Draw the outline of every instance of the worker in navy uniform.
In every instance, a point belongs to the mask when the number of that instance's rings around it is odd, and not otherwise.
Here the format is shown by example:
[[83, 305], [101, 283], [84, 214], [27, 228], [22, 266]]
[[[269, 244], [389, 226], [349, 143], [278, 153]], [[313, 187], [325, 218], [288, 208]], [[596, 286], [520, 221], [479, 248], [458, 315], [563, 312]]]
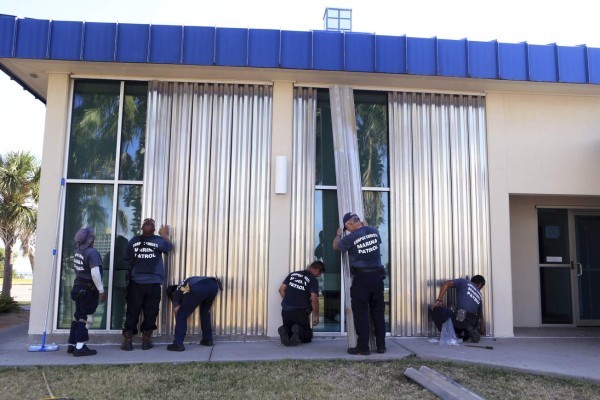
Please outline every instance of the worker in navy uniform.
[[[340, 252], [348, 252], [349, 263], [352, 276], [351, 297], [351, 305], [357, 337], [357, 347], [347, 349], [349, 354], [370, 355], [370, 350], [369, 346], [370, 318], [373, 322], [377, 349], [377, 353], [384, 353], [386, 349], [385, 343], [384, 288], [385, 270], [382, 265], [380, 248], [381, 240], [379, 232], [374, 228], [366, 225], [356, 214], [349, 212], [344, 215], [343, 220], [344, 227], [338, 229], [337, 234], [333, 242], [333, 249]], [[343, 236], [344, 230], [348, 231], [347, 235]]]
[[312, 326], [319, 325], [319, 303], [318, 299], [319, 287], [317, 278], [325, 271], [325, 267], [322, 261], [313, 261], [306, 270], [293, 272], [288, 275], [279, 288], [279, 292], [282, 297], [282, 315], [283, 325], [278, 328], [281, 342], [284, 346], [295, 346], [301, 343], [308, 343], [312, 341], [313, 333], [309, 318], [312, 312]]
[[[475, 343], [479, 342], [480, 336], [486, 334], [485, 325], [482, 308], [482, 297], [481, 292], [486, 282], [483, 276], [479, 275], [474, 275], [469, 282], [467, 279], [458, 279], [446, 281], [442, 287], [436, 301], [432, 306], [431, 317], [435, 324], [437, 329], [441, 331], [443, 323], [452, 318], [453, 325], [458, 337], [466, 341], [470, 339]], [[443, 298], [450, 287], [456, 287], [456, 306], [454, 310], [448, 308], [443, 306]]]
[[159, 236], [154, 234], [155, 230], [155, 220], [148, 218], [143, 221], [142, 228], [142, 235], [136, 236], [130, 240], [127, 246], [125, 258], [131, 264], [130, 279], [127, 289], [127, 300], [126, 319], [124, 324], [122, 350], [133, 351], [132, 338], [138, 332], [137, 327], [140, 313], [143, 313], [143, 320], [141, 324], [142, 338], [142, 350], [152, 349], [153, 345], [151, 338], [153, 330], [157, 328], [156, 324], [161, 298], [161, 285], [164, 277], [163, 254], [170, 252], [173, 246], [170, 240], [168, 227], [163, 225], [159, 230]]
[[67, 352], [72, 353], [75, 357], [96, 355], [97, 351], [89, 348], [83, 343], [89, 339], [88, 330], [93, 321], [93, 316], [100, 301], [106, 300], [102, 280], [102, 259], [99, 253], [93, 246], [95, 238], [95, 229], [88, 226], [77, 231], [74, 239], [77, 244], [77, 249], [74, 256], [74, 267], [76, 275], [70, 297], [75, 301], [75, 309], [74, 318], [71, 324]]
[[167, 288], [167, 296], [172, 301], [173, 307], [173, 311], [176, 321], [173, 343], [167, 346], [167, 350], [172, 351], [184, 351], [185, 347], [183, 343], [187, 330], [187, 320], [197, 307], [200, 307], [200, 317], [202, 336], [200, 344], [206, 346], [212, 346], [213, 342], [210, 311], [215, 298], [219, 290], [223, 290], [219, 278], [194, 276], [185, 279], [178, 285], [172, 285]]

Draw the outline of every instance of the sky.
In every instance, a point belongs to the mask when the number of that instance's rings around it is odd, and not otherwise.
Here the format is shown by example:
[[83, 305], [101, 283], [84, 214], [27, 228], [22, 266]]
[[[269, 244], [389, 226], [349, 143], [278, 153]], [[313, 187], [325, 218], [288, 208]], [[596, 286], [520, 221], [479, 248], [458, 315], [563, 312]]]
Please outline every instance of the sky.
[[[534, 44], [586, 45], [600, 48], [600, 28], [592, 1], [586, 0], [557, 1], [553, 0], [508, 0], [498, 1], [476, 0], [327, 0], [304, 0], [298, 3], [284, 0], [161, 0], [0, 0], [0, 13], [22, 17], [57, 20], [208, 26], [300, 30], [317, 30], [323, 27], [322, 19], [326, 7], [351, 8], [353, 13], [353, 31], [392, 35], [406, 35], [414, 37], [435, 37], [448, 39], [493, 40], [512, 43], [525, 41]], [[45, 106], [0, 71], [0, 152], [27, 150], [41, 158], [45, 112]]]

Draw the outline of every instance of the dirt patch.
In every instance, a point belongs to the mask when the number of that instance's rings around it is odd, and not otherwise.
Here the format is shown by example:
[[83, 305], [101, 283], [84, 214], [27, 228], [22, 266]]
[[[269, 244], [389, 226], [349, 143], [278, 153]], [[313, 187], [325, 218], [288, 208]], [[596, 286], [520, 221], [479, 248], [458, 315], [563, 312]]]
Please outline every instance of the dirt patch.
[[28, 323], [29, 317], [30, 312], [26, 310], [21, 311], [8, 313], [0, 313], [0, 330], [10, 328], [21, 324]]

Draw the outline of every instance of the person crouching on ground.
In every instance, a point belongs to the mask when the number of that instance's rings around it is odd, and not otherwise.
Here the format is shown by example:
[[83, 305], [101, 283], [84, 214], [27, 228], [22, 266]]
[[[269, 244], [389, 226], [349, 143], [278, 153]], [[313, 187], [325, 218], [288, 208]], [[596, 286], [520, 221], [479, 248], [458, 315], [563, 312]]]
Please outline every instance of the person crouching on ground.
[[155, 220], [146, 217], [142, 224], [142, 235], [136, 236], [129, 241], [126, 251], [125, 259], [131, 263], [130, 276], [130, 281], [127, 288], [126, 309], [126, 317], [123, 330], [123, 342], [120, 349], [127, 351], [133, 350], [132, 339], [137, 332], [137, 327], [140, 314], [143, 312], [143, 321], [141, 325], [142, 336], [142, 350], [148, 350], [154, 346], [151, 339], [153, 330], [157, 329], [156, 322], [159, 311], [162, 290], [161, 285], [164, 277], [163, 254], [170, 252], [173, 246], [169, 237], [169, 226], [163, 225], [159, 230], [159, 236], [154, 234], [155, 230]]
[[185, 347], [183, 343], [187, 330], [187, 320], [197, 307], [200, 307], [200, 317], [202, 336], [201, 345], [208, 346], [213, 346], [210, 309], [219, 290], [222, 290], [222, 285], [218, 278], [193, 276], [186, 279], [178, 285], [172, 285], [167, 288], [167, 296], [172, 301], [174, 314], [176, 319], [175, 332], [173, 343], [167, 346], [167, 350], [172, 351], [184, 351]]
[[325, 271], [324, 263], [320, 261], [313, 261], [306, 270], [289, 273], [279, 288], [279, 292], [282, 297], [282, 313], [283, 325], [278, 328], [281, 342], [284, 346], [295, 346], [301, 343], [308, 343], [312, 341], [313, 333], [310, 323], [309, 317], [312, 312], [312, 325], [315, 326], [319, 324], [319, 303], [318, 299], [319, 285], [317, 278]]
[[[476, 343], [480, 341], [480, 336], [486, 334], [485, 325], [482, 308], [482, 297], [481, 292], [486, 282], [483, 276], [479, 275], [474, 275], [469, 282], [467, 279], [458, 279], [446, 281], [440, 291], [435, 303], [432, 306], [431, 316], [438, 330], [442, 330], [442, 324], [452, 317], [452, 323], [456, 332], [457, 336], [465, 341], [470, 338], [472, 342]], [[443, 298], [447, 291], [451, 287], [456, 287], [456, 310], [452, 310], [443, 306]]]
[[76, 276], [71, 293], [71, 297], [75, 302], [75, 309], [74, 318], [71, 324], [67, 352], [76, 357], [96, 355], [97, 351], [89, 348], [83, 343], [89, 339], [88, 330], [93, 322], [93, 316], [100, 301], [104, 302], [105, 296], [102, 280], [102, 259], [99, 253], [93, 246], [95, 238], [95, 229], [89, 226], [77, 231], [74, 239], [77, 244], [77, 249], [74, 256], [74, 268]]

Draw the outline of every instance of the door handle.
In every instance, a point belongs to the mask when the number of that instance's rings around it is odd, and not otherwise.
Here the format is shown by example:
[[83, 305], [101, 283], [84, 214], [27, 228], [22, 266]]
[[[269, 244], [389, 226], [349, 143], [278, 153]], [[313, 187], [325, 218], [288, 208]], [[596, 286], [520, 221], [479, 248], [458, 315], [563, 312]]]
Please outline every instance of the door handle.
[[576, 263], [577, 265], [577, 276], [579, 277], [583, 275], [583, 272], [582, 263], [578, 262]]

